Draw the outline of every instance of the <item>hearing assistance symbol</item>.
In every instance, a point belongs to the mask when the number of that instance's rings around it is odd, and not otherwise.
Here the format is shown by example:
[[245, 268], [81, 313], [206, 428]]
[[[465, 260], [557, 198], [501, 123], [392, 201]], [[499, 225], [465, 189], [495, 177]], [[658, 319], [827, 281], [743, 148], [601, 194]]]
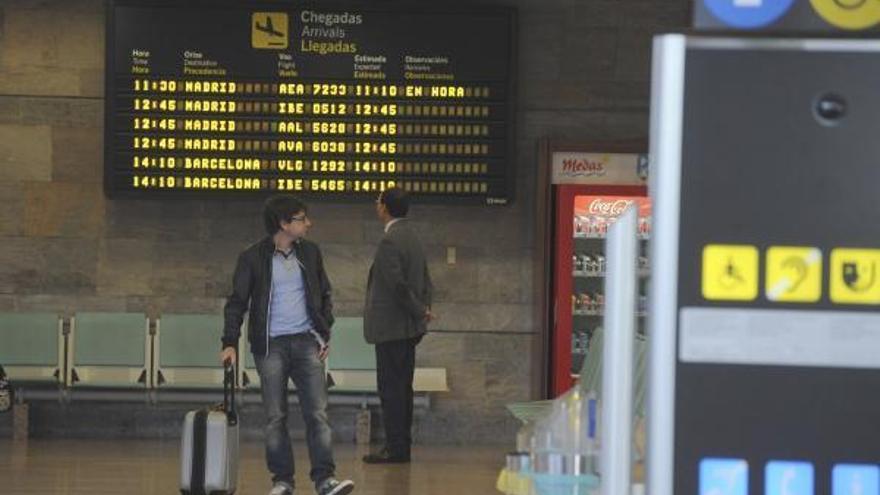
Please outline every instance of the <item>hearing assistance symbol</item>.
[[880, 250], [839, 248], [831, 251], [830, 296], [832, 302], [854, 304], [880, 304]]
[[782, 302], [815, 302], [820, 299], [822, 288], [822, 253], [818, 248], [808, 247], [773, 246], [767, 250], [766, 281], [765, 293], [768, 300]]
[[259, 49], [284, 49], [288, 47], [288, 14], [280, 12], [254, 12], [252, 15], [252, 47]]
[[733, 245], [711, 244], [704, 247], [702, 257], [702, 293], [704, 298], [708, 300], [731, 301], [747, 301], [754, 300], [758, 293], [758, 251], [756, 247], [745, 245]]

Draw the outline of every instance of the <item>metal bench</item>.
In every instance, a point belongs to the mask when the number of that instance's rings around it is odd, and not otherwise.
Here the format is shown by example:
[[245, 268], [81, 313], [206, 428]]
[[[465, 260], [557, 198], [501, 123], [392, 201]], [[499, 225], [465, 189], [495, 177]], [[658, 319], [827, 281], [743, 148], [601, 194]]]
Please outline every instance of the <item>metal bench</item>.
[[129, 388], [146, 390], [152, 387], [150, 372], [153, 337], [150, 332], [149, 321], [144, 314], [130, 313], [93, 313], [85, 312], [77, 314], [71, 318], [67, 349], [70, 378], [68, 385], [73, 389], [98, 388]]
[[[53, 313], [0, 313], [0, 358], [15, 389], [17, 401], [26, 409], [25, 400], [57, 400], [61, 402], [87, 400], [122, 402], [175, 402], [182, 403], [215, 402], [222, 397], [223, 372], [219, 364], [219, 338], [223, 323], [221, 315], [189, 314], [166, 314], [152, 321], [143, 314], [83, 312], [67, 319]], [[369, 407], [379, 405], [374, 348], [363, 340], [363, 318], [341, 317], [336, 321], [327, 368], [334, 384], [329, 391], [328, 404], [359, 407], [358, 427], [366, 426], [366, 434], [357, 435], [358, 441], [369, 440]], [[414, 380], [414, 405], [421, 410], [430, 407], [430, 393], [448, 391], [445, 368], [416, 368]], [[237, 385], [242, 392], [242, 403], [260, 403], [259, 380], [251, 353], [247, 351], [244, 332], [239, 345], [241, 356]], [[291, 403], [299, 401], [291, 383]]]

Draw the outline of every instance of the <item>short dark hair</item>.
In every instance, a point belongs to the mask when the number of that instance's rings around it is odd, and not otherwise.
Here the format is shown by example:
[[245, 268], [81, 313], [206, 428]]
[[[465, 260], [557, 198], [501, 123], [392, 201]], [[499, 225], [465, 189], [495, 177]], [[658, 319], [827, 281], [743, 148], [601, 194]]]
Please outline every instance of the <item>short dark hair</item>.
[[409, 194], [401, 188], [397, 187], [392, 187], [382, 192], [380, 198], [381, 204], [385, 205], [390, 215], [395, 218], [405, 218], [408, 212], [410, 203], [409, 198]]
[[266, 231], [269, 235], [273, 235], [280, 230], [282, 221], [289, 222], [292, 217], [301, 212], [305, 213], [307, 210], [306, 204], [291, 195], [275, 195], [270, 197], [265, 201], [263, 211], [263, 218]]

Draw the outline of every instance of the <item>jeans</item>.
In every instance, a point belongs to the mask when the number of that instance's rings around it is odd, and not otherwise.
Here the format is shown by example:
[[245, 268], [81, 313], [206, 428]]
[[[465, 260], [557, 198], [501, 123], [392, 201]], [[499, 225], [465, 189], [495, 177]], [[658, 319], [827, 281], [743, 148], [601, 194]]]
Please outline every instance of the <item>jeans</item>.
[[261, 383], [263, 404], [267, 420], [265, 431], [266, 439], [266, 460], [273, 482], [284, 481], [293, 484], [294, 472], [294, 462], [287, 424], [287, 389], [288, 379], [292, 379], [295, 385], [305, 424], [307, 444], [311, 463], [310, 478], [317, 485], [335, 474], [335, 465], [332, 452], [332, 434], [327, 415], [327, 389], [325, 368], [318, 356], [318, 343], [309, 333], [275, 337], [270, 341], [268, 356], [254, 356]]

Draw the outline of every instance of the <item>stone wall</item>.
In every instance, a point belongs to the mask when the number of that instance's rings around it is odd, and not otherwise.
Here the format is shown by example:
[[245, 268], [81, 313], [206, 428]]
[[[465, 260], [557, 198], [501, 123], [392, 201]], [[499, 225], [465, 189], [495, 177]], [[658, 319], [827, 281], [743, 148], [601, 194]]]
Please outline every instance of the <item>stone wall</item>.
[[[4, 0], [0, 2], [0, 311], [46, 310], [73, 313], [79, 311], [218, 312], [228, 291], [236, 252], [261, 235], [257, 201], [109, 201], [102, 193], [104, 6], [103, 0]], [[647, 131], [651, 35], [656, 32], [678, 29], [687, 24], [687, 0], [508, 0], [502, 3], [518, 8], [517, 196], [513, 206], [494, 208], [439, 206], [416, 206], [412, 212], [413, 222], [427, 247], [436, 290], [436, 311], [441, 317], [419, 349], [418, 364], [447, 367], [451, 393], [437, 395], [430, 413], [417, 419], [417, 439], [432, 442], [511, 442], [516, 425], [503, 408], [505, 403], [535, 398], [529, 379], [541, 372], [531, 359], [534, 337], [541, 320], [533, 292], [537, 139], [545, 137], [598, 140], [645, 138]], [[381, 230], [369, 201], [358, 204], [313, 203], [311, 214], [315, 224], [311, 235], [323, 248], [340, 315], [360, 315], [368, 267]], [[446, 264], [446, 249], [456, 247], [457, 264]], [[75, 416], [66, 426], [76, 430]]]

